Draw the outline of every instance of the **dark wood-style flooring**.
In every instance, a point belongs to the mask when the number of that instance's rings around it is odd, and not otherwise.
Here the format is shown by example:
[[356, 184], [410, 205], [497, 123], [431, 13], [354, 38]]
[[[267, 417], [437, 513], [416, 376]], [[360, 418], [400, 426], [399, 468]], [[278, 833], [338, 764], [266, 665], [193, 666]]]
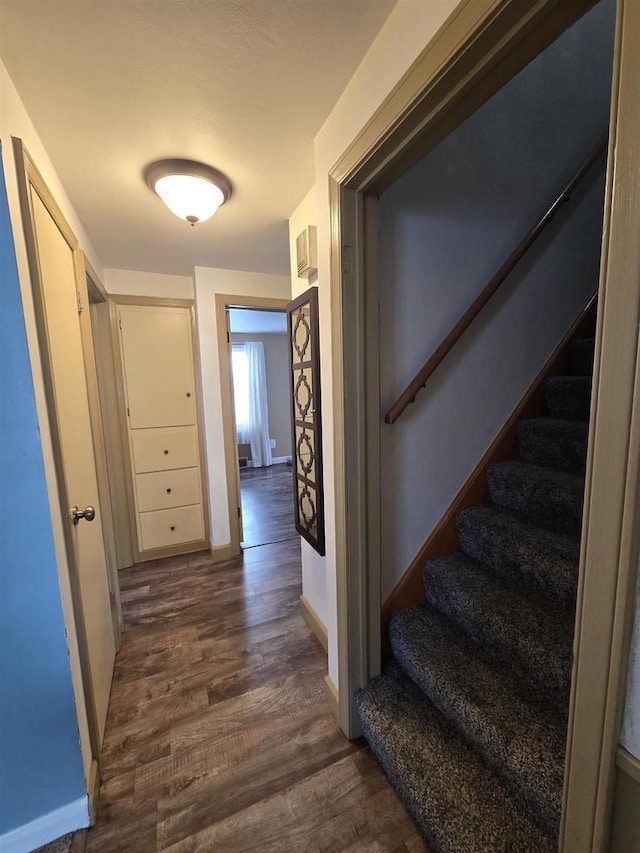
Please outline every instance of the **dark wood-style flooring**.
[[276, 464], [268, 467], [240, 469], [240, 479], [243, 529], [243, 537], [242, 547], [246, 549], [298, 537], [294, 524], [294, 508], [293, 475], [292, 467], [285, 464]]
[[247, 550], [240, 559], [214, 567], [207, 552], [143, 564], [120, 572], [126, 631], [116, 665], [103, 751], [103, 780], [95, 826], [86, 833], [87, 853], [166, 851], [173, 853], [276, 851], [375, 853], [415, 853], [427, 849], [366, 745], [348, 742], [337, 727], [325, 701], [322, 679], [326, 672], [326, 655], [299, 615], [300, 547], [297, 539]]

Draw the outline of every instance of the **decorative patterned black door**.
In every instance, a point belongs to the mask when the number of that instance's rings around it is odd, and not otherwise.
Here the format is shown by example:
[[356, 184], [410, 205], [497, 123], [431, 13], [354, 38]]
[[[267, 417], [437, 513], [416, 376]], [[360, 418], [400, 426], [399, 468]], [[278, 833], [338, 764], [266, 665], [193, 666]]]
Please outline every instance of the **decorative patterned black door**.
[[321, 407], [317, 287], [312, 287], [288, 305], [288, 323], [291, 392], [292, 402], [292, 437], [294, 481], [295, 525], [297, 530], [314, 548], [321, 555], [325, 555], [325, 549], [321, 416]]

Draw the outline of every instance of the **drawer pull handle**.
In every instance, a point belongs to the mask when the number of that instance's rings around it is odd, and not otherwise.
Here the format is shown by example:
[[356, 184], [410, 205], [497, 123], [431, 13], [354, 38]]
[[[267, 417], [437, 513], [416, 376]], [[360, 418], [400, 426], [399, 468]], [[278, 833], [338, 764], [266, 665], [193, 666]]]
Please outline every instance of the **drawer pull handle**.
[[167, 449], [164, 450], [164, 455], [168, 455], [169, 454], [169, 450]]
[[170, 528], [171, 531], [175, 531], [175, 527], [173, 524]]
[[191, 392], [187, 392], [186, 394], [187, 398], [190, 398], [191, 396]]
[[171, 488], [167, 488], [166, 491], [167, 494], [170, 494], [172, 490]]

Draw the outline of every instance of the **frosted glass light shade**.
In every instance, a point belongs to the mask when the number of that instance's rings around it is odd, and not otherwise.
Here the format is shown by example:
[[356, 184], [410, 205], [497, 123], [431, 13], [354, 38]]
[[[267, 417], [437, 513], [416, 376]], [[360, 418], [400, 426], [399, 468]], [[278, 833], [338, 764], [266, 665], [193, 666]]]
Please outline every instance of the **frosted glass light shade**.
[[176, 216], [188, 222], [192, 225], [208, 220], [229, 197], [232, 190], [229, 180], [220, 172], [212, 167], [193, 161], [177, 159], [169, 159], [153, 162], [145, 169], [144, 176], [147, 184]]
[[218, 186], [202, 178], [185, 175], [167, 175], [156, 182], [155, 191], [174, 214], [184, 220], [193, 223], [206, 221], [213, 215], [224, 201], [224, 195]]

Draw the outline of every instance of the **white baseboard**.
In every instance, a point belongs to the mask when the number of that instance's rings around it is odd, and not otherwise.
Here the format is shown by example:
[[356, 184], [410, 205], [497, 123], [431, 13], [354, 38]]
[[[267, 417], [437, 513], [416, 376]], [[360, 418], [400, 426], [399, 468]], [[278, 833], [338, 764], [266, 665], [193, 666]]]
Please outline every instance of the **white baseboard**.
[[70, 832], [89, 826], [89, 814], [87, 797], [85, 796], [51, 812], [45, 814], [26, 824], [0, 836], [0, 850], [4, 853], [28, 853]]
[[309, 628], [321, 644], [326, 652], [328, 652], [328, 633], [325, 625], [307, 599], [304, 594], [300, 596], [300, 606], [302, 615]]
[[323, 680], [325, 692], [325, 697], [329, 706], [329, 708], [337, 723], [340, 727], [339, 699], [339, 695], [336, 687], [329, 675], [326, 675]]
[[[291, 460], [291, 456], [282, 456], [278, 457], [272, 457], [272, 464], [284, 464]], [[250, 468], [254, 467], [253, 463], [250, 459], [245, 467]], [[265, 466], [260, 466], [263, 467]]]

